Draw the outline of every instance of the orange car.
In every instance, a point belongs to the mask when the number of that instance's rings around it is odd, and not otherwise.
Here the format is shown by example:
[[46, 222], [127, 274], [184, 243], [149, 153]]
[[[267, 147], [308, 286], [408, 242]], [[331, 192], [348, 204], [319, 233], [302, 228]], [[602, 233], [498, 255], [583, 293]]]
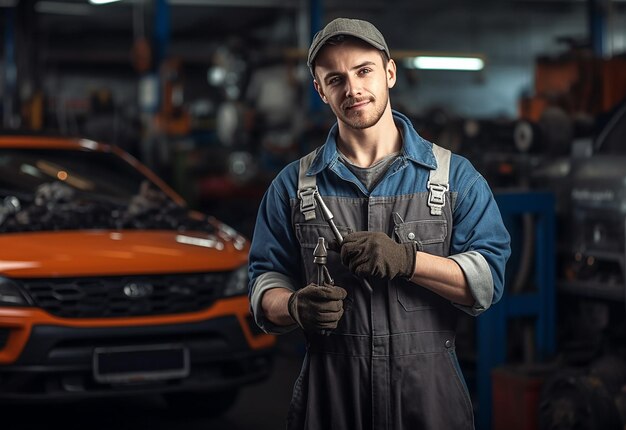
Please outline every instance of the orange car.
[[243, 385], [266, 378], [271, 370], [275, 337], [259, 332], [250, 316], [247, 294], [247, 265], [248, 241], [231, 228], [213, 218], [188, 210], [180, 197], [131, 156], [116, 147], [79, 139], [16, 136], [0, 138], [0, 399], [73, 399], [124, 394], [162, 393], [172, 408], [220, 412], [230, 405]]

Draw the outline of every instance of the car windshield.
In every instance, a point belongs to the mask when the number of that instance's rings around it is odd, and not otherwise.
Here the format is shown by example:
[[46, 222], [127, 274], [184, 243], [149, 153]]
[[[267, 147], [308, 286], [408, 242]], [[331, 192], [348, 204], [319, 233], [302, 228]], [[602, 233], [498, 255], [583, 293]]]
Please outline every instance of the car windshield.
[[76, 191], [89, 193], [95, 198], [102, 198], [121, 203], [128, 203], [131, 198], [139, 192], [140, 185], [146, 178], [123, 159], [112, 153], [99, 152], [82, 150], [16, 149], [0, 149], [0, 188], [4, 194], [12, 192], [24, 195], [30, 195], [34, 196], [42, 185], [57, 182], [63, 184]]
[[179, 206], [151, 181], [132, 165], [114, 153], [83, 150], [15, 148], [0, 148], [0, 232], [90, 229], [132, 229], [205, 230], [210, 229], [205, 220], [190, 219], [186, 208]]

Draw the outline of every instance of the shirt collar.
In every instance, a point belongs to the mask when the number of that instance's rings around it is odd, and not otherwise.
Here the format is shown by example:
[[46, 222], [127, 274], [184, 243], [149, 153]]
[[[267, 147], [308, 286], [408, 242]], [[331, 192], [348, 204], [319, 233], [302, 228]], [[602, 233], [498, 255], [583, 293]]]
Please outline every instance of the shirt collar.
[[[403, 144], [402, 151], [402, 155], [407, 159], [431, 169], [435, 169], [437, 165], [432, 149], [432, 144], [420, 136], [415, 130], [410, 120], [404, 115], [392, 109], [393, 120], [399, 128], [402, 135]], [[339, 124], [335, 123], [329, 132], [325, 144], [321, 147], [316, 156], [307, 173], [308, 176], [317, 174], [334, 162], [338, 160], [339, 155], [337, 149], [336, 138]]]

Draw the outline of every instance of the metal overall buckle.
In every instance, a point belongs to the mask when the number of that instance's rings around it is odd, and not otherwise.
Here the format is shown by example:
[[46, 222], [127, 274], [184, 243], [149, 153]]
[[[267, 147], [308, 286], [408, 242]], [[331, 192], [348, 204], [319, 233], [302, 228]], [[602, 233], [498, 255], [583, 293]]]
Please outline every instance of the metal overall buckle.
[[303, 189], [298, 191], [297, 195], [300, 200], [300, 211], [304, 216], [306, 221], [312, 220], [316, 219], [315, 207], [316, 207], [315, 195], [318, 191], [317, 186]]
[[447, 184], [434, 184], [429, 181], [427, 185], [429, 190], [428, 203], [427, 203], [431, 210], [431, 215], [442, 215], [442, 209], [445, 205], [445, 193], [449, 188]]

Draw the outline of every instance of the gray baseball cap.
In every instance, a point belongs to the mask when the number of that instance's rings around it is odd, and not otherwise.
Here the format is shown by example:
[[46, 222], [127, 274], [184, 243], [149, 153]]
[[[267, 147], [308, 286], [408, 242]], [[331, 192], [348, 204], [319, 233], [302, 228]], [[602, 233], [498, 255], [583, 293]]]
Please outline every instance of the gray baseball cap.
[[388, 58], [390, 58], [389, 50], [385, 40], [382, 34], [374, 25], [367, 21], [355, 19], [341, 18], [337, 18], [329, 23], [321, 30], [316, 33], [309, 48], [307, 64], [313, 76], [313, 64], [318, 53], [330, 38], [339, 35], [353, 36], [362, 40], [376, 48], [385, 52]]

